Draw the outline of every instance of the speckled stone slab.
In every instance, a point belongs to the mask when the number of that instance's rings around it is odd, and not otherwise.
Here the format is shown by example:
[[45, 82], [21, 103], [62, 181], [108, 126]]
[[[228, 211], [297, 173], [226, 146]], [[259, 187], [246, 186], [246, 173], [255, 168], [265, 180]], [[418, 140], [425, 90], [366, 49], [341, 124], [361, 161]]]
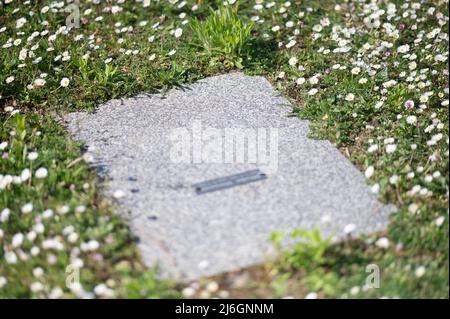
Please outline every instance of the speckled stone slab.
[[[268, 239], [271, 231], [288, 231], [298, 227], [309, 230], [318, 224], [325, 236], [332, 235], [342, 239], [346, 225], [353, 224], [355, 234], [379, 231], [386, 227], [392, 207], [382, 205], [371, 194], [362, 174], [329, 142], [308, 139], [308, 122], [287, 115], [293, 110], [288, 101], [277, 93], [265, 78], [244, 76], [240, 72], [203, 79], [185, 88], [171, 90], [165, 96], [143, 94], [132, 98], [110, 101], [91, 113], [70, 113], [65, 118], [69, 130], [75, 138], [86, 143], [87, 151], [94, 157], [92, 164], [104, 179], [104, 193], [117, 203], [117, 208], [137, 236], [144, 261], [150, 266], [158, 263], [163, 274], [179, 281], [186, 281], [237, 269], [263, 262], [272, 247]], [[250, 183], [199, 195], [191, 185], [213, 179], [253, 170], [258, 168], [268, 178]], [[238, 144], [238, 137], [229, 132], [244, 133], [244, 144]], [[246, 153], [241, 157], [242, 148]]]

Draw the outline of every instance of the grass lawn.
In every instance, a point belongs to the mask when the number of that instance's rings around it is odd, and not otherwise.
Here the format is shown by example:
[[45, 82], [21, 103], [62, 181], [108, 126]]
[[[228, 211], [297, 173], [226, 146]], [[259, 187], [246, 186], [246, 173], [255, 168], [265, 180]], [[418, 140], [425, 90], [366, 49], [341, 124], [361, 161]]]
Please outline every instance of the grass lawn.
[[[0, 297], [24, 298], [161, 297], [199, 296], [345, 298], [449, 298], [449, 170], [448, 1], [397, 1], [274, 1], [267, 0], [233, 1], [224, 8], [217, 1], [183, 0], [88, 0], [75, 4], [71, 1], [22, 1], [0, 0], [0, 274]], [[398, 206], [387, 232], [354, 239], [352, 225], [347, 225], [348, 240], [337, 244], [313, 231], [299, 230], [292, 234], [269, 234], [276, 245], [283, 236], [290, 235], [304, 240], [265, 265], [247, 270], [245, 284], [238, 287], [229, 284], [231, 273], [183, 287], [155, 278], [155, 270], [142, 266], [132, 233], [99, 193], [97, 180], [80, 145], [72, 141], [57, 120], [61, 113], [77, 110], [89, 111], [109, 99], [169, 89], [210, 75], [235, 71], [265, 76], [296, 105], [295, 114], [311, 121], [312, 137], [329, 139], [364, 173], [373, 191], [382, 200]], [[370, 288], [365, 284], [374, 267], [380, 271], [380, 288]], [[79, 12], [79, 27], [68, 28], [66, 21]]]

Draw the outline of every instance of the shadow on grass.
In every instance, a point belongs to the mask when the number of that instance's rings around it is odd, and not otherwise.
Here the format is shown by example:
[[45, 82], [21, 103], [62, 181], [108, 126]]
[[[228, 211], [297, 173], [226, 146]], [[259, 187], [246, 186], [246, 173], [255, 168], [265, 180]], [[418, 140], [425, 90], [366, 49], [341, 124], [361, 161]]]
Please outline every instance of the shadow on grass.
[[255, 38], [249, 43], [248, 50], [248, 58], [244, 60], [244, 70], [251, 74], [269, 73], [273, 73], [277, 70], [278, 60], [277, 42], [273, 39], [265, 40], [259, 38]]

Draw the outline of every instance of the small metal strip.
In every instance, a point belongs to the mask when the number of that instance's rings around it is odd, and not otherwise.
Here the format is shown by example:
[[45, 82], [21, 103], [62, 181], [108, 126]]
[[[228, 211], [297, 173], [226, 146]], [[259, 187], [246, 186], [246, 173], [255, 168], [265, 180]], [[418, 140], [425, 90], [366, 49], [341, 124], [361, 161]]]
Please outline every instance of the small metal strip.
[[266, 174], [263, 173], [258, 169], [224, 177], [214, 179], [191, 185], [194, 187], [197, 194], [202, 194], [232, 187], [249, 183], [258, 181], [263, 180], [267, 178]]

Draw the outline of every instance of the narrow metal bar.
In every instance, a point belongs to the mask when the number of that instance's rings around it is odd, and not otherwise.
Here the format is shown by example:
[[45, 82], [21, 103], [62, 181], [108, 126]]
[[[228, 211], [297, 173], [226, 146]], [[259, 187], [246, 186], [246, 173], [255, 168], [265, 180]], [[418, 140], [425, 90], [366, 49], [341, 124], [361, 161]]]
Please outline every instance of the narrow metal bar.
[[192, 187], [194, 187], [197, 194], [202, 194], [206, 193], [220, 190], [236, 186], [258, 181], [263, 180], [267, 178], [266, 174], [262, 173], [259, 169], [254, 169], [256, 170], [252, 170], [237, 174], [218, 178], [209, 180], [204, 182], [193, 184]]

